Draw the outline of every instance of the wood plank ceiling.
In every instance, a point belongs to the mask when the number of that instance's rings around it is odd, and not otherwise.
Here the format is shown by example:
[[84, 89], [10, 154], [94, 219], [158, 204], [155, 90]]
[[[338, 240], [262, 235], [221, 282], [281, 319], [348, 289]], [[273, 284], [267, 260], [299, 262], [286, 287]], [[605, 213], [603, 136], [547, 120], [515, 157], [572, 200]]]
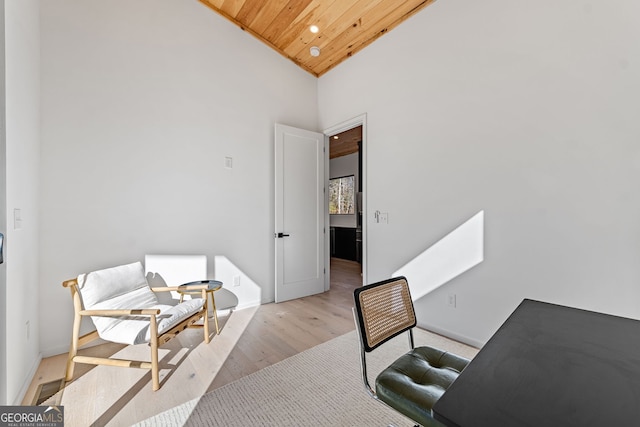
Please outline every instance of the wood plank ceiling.
[[359, 148], [359, 144], [362, 140], [362, 125], [335, 135], [330, 136], [330, 146], [329, 155], [330, 159], [336, 158], [358, 152]]
[[[315, 76], [319, 77], [375, 40], [432, 2], [434, 0], [198, 0], [259, 39]], [[319, 47], [320, 54], [314, 57], [311, 52], [312, 47]], [[319, 30], [314, 34], [310, 29], [314, 24]]]

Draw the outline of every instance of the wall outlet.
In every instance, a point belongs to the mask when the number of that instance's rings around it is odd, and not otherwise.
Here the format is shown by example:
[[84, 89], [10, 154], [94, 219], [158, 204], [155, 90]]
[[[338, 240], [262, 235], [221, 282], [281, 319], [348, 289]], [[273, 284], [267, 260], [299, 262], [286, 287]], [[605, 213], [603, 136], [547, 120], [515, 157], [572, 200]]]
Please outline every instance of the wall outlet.
[[242, 278], [238, 275], [237, 275], [233, 277], [233, 286], [236, 287], [240, 286], [240, 278]]
[[456, 294], [449, 294], [448, 297], [448, 305], [453, 308], [456, 308]]

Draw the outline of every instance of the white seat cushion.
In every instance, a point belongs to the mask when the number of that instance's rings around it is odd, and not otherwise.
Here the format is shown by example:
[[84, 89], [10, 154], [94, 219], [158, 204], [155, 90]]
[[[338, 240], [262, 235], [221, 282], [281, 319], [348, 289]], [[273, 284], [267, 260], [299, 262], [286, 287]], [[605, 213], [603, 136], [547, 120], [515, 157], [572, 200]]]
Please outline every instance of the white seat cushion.
[[[137, 344], [149, 342], [150, 338], [150, 325], [149, 316], [124, 316], [116, 318], [114, 322], [110, 322], [107, 328], [99, 332], [100, 338], [110, 341], [125, 344]], [[147, 308], [157, 308], [161, 310], [161, 314], [157, 316], [158, 334], [159, 336], [180, 322], [201, 310], [205, 300], [198, 298], [197, 299], [187, 300], [175, 306], [171, 306], [158, 304]], [[97, 317], [92, 317], [95, 323]], [[100, 320], [106, 319], [111, 320], [103, 317]]]
[[[149, 287], [144, 274], [144, 270], [140, 262], [101, 270], [78, 276], [79, 290], [85, 309], [140, 309], [157, 308], [161, 310], [161, 314], [157, 318], [159, 335], [186, 318], [202, 309], [205, 300], [201, 299], [188, 300], [175, 306], [160, 305], [155, 294]], [[148, 342], [150, 338], [150, 325], [149, 316], [127, 316], [115, 317], [91, 316], [100, 337], [105, 340], [126, 344], [136, 344]]]

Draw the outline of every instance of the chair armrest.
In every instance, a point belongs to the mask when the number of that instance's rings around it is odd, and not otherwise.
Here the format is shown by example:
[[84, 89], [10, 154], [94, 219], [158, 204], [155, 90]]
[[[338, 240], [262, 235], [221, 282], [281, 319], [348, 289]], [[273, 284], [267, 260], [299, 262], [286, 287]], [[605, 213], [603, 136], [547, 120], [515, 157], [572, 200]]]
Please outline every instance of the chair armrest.
[[77, 279], [71, 279], [64, 281], [62, 284], [62, 286], [66, 288], [70, 286], [77, 285]]
[[115, 316], [138, 315], [156, 315], [160, 314], [160, 309], [104, 309], [100, 310], [83, 310], [79, 311], [79, 315], [92, 316]]

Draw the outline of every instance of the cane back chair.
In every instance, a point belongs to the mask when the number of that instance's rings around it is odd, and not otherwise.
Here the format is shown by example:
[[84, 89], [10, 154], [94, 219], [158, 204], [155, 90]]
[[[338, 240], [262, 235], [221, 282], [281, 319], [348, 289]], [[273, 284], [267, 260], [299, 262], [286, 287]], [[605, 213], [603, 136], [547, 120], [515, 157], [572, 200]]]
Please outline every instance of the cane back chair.
[[[459, 356], [427, 346], [415, 347], [412, 329], [416, 326], [416, 318], [407, 280], [403, 277], [397, 277], [355, 289], [354, 296], [355, 303], [354, 315], [360, 340], [361, 372], [365, 388], [371, 396], [423, 426], [442, 426], [439, 422], [432, 417], [432, 407], [468, 364], [468, 360]], [[367, 374], [367, 354], [406, 331], [409, 339], [409, 351], [394, 361], [375, 378], [375, 389], [371, 387]]]

